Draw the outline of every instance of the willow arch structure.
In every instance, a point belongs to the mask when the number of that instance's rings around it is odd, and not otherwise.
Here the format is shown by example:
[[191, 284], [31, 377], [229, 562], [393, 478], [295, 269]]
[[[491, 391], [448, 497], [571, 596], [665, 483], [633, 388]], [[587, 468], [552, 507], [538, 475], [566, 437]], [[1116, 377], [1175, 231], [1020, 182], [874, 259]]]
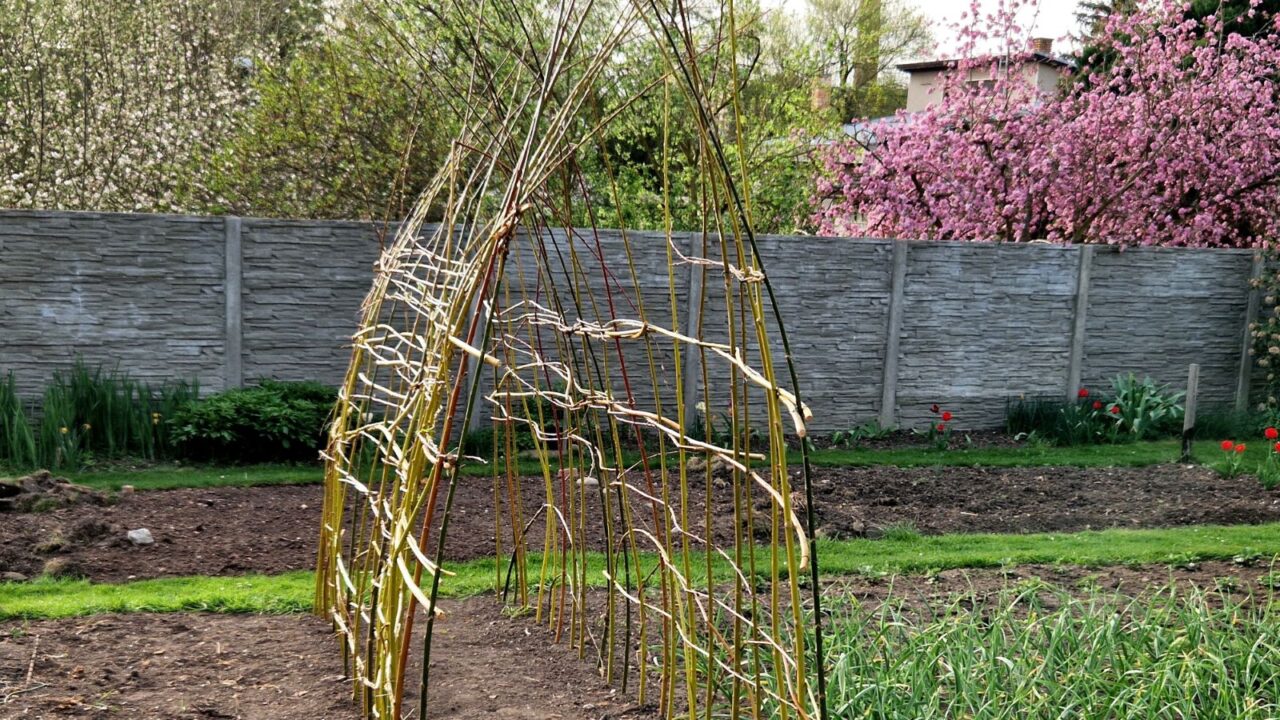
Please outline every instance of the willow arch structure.
[[[813, 505], [804, 450], [787, 450], [787, 435], [803, 437], [808, 420], [763, 262], [755, 248], [745, 170], [725, 153], [725, 137], [738, 131], [739, 113], [715, 113], [698, 70], [706, 53], [733, 52], [737, 31], [731, 2], [722, 33], [700, 45], [681, 2], [561, 0], [526, 22], [540, 41], [502, 53], [480, 52], [481, 25], [458, 30], [477, 47], [471, 79], [458, 91], [461, 128], [437, 175], [376, 265], [326, 452], [326, 491], [318, 559], [316, 611], [334, 622], [357, 700], [368, 718], [427, 717], [431, 642], [441, 584], [447, 582], [449, 520], [459, 482], [492, 482], [498, 564], [494, 587], [599, 665], [604, 678], [656, 705], [662, 717], [825, 718], [817, 560], [812, 545]], [[656, 42], [667, 70], [635, 96], [655, 94], [669, 111], [662, 132], [665, 148], [671, 108], [680, 102], [697, 125], [703, 228], [693, 234], [627, 233], [609, 243], [580, 210], [595, 201], [576, 164], [579, 154], [598, 145], [601, 129], [625, 112], [629, 101], [602, 110], [591, 102], [629, 42]], [[642, 251], [666, 255], [666, 277], [639, 276], [634, 259]], [[493, 430], [486, 450], [463, 447], [463, 432], [478, 425]], [[682, 315], [688, 295], [697, 295], [695, 317]], [[487, 478], [459, 471], [466, 465], [486, 467]]]

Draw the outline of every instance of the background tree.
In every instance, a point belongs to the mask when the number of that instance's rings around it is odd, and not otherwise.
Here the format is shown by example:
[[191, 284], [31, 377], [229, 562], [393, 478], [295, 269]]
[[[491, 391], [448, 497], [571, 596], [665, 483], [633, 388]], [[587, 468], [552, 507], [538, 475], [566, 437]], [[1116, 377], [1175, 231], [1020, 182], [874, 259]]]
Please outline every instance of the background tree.
[[[1125, 37], [1107, 37], [1108, 21], [1115, 15], [1131, 15], [1139, 9], [1138, 0], [1084, 0], [1075, 15], [1080, 27], [1078, 38], [1081, 44], [1075, 60], [1080, 68], [1108, 68], [1115, 62], [1117, 55], [1115, 48], [1128, 42]], [[1206, 19], [1215, 18], [1224, 32], [1252, 36], [1269, 32], [1280, 9], [1280, 0], [1190, 0], [1178, 12], [1182, 18], [1196, 21], [1204, 27]]]
[[422, 15], [402, 16], [397, 27], [389, 5], [351, 4], [340, 9], [326, 35], [304, 46], [289, 59], [264, 66], [253, 80], [254, 102], [245, 109], [233, 132], [206, 157], [197, 158], [191, 174], [207, 174], [210, 194], [189, 203], [213, 212], [310, 218], [386, 219], [402, 217], [436, 169], [454, 125], [447, 98], [452, 95], [440, 73], [423, 68], [413, 50], [399, 41], [414, 36]]
[[184, 161], [193, 151], [214, 149], [230, 130], [237, 109], [249, 102], [246, 75], [255, 64], [288, 55], [307, 34], [306, 28], [319, 16], [320, 0], [147, 0], [143, 2], [88, 2], [81, 0], [0, 0], [0, 202], [0, 206], [78, 209], [172, 211], [190, 209], [180, 198], [207, 192]]
[[[860, 0], [822, 0], [811, 7], [804, 23], [780, 11], [765, 12], [755, 5], [737, 2], [736, 44], [729, 41], [724, 2], [702, 2], [689, 15], [700, 45], [702, 75], [721, 113], [737, 102], [744, 119], [741, 136], [731, 138], [726, 150], [735, 157], [744, 156], [753, 182], [751, 197], [760, 231], [788, 232], [807, 227], [814, 148], [840, 132], [838, 127], [858, 113], [891, 112], [905, 101], [905, 90], [889, 68], [908, 54], [918, 52], [929, 37], [922, 17], [894, 2], [861, 4]], [[699, 138], [688, 131], [695, 126], [682, 107], [664, 108], [660, 100], [648, 97], [630, 107], [625, 121], [612, 124], [596, 154], [585, 154], [581, 161], [590, 182], [617, 181], [623, 217], [602, 219], [603, 223], [659, 229], [668, 210], [677, 229], [698, 229], [694, 222], [704, 204], [724, 201], [704, 197], [694, 172], [703, 151]], [[612, 107], [618, 98], [638, 96], [638, 86], [659, 81], [664, 71], [657, 60], [658, 47], [641, 45], [627, 61], [632, 72], [617, 87], [617, 95], [601, 98], [601, 107]], [[662, 207], [664, 177], [673, 188], [671, 208]], [[665, 168], [658, 160], [664, 141], [673, 149]], [[836, 82], [831, 103], [814, 98]], [[837, 34], [829, 30], [837, 24], [845, 29]]]
[[853, 118], [884, 116], [905, 105], [906, 89], [900, 74], [893, 70], [895, 64], [929, 49], [932, 39], [926, 19], [917, 9], [897, 0], [808, 0], [806, 18], [809, 34], [818, 53], [820, 71], [832, 84], [834, 106], [840, 119], [846, 122]]
[[[6, 107], [0, 139], [0, 204], [17, 207], [221, 213], [312, 218], [399, 219], [438, 165], [471, 90], [497, 94], [514, 64], [543, 73], [550, 23], [550, 0], [502, 0], [477, 6], [468, 0], [146, 0], [110, 4], [91, 0], [0, 0], [0, 100]], [[728, 23], [727, 0], [691, 0], [680, 5], [701, 78], [719, 114], [739, 109], [745, 119], [739, 132], [724, 138], [725, 152], [746, 162], [755, 183], [749, 190], [760, 231], [785, 232], [807, 224], [813, 149], [855, 114], [882, 114], [901, 104], [904, 91], [889, 67], [923, 43], [924, 21], [894, 0], [814, 0], [807, 24], [779, 11], [764, 12], [754, 0], [738, 0], [736, 22]], [[598, 120], [619, 112], [620, 118], [579, 148], [563, 177], [548, 185], [565, 195], [596, 198], [598, 213], [575, 203], [573, 222], [697, 230], [703, 209], [726, 201], [709, 196], [697, 171], [707, 151], [688, 107], [640, 89], [674, 82], [657, 42], [640, 34], [606, 71], [614, 83], [596, 86], [590, 105]], [[600, 14], [582, 29], [589, 39], [610, 32]], [[813, 100], [833, 77], [837, 83], [835, 104]]]
[[[1253, 37], [1231, 32], [1213, 15], [1200, 20], [1185, 17], [1182, 3], [1167, 2], [1109, 18], [1098, 44], [1117, 59], [1086, 84], [1074, 84], [1062, 95], [1038, 96], [1014, 73], [1000, 72], [1026, 58], [1016, 45], [999, 58], [983, 58], [962, 64], [946, 78], [943, 101], [901, 123], [878, 125], [870, 137], [832, 149], [825, 157], [828, 172], [818, 187], [829, 205], [814, 218], [826, 232], [969, 240], [1089, 242], [1199, 246], [1251, 246], [1276, 233], [1280, 202], [1280, 107], [1274, 84], [1275, 68], [1280, 66], [1280, 34], [1273, 25]], [[1012, 25], [1012, 8], [995, 27], [971, 29], [970, 38], [1021, 37]], [[991, 72], [997, 80], [990, 85], [965, 82], [969, 69]]]
[[[817, 57], [806, 38], [792, 29], [784, 16], [737, 2], [736, 42], [731, 43], [722, 2], [706, 2], [689, 19], [699, 44], [700, 71], [718, 114], [729, 114], [737, 104], [742, 113], [741, 135], [727, 137], [725, 149], [735, 163], [744, 158], [755, 183], [749, 190], [760, 231], [786, 231], [807, 220], [807, 190], [812, 172], [812, 138], [834, 126], [836, 121], [828, 109], [813, 106], [810, 95], [819, 72]], [[724, 206], [728, 199], [708, 197], [697, 170], [707, 149], [686, 106], [666, 102], [663, 95], [639, 93], [642, 86], [673, 82], [662, 63], [660, 47], [650, 41], [634, 45], [618, 82], [597, 100], [602, 114], [614, 112], [622, 101], [629, 103], [623, 117], [609, 126], [597, 147], [585, 149], [578, 161], [597, 201], [610, 201], [609, 182], [617, 183], [620, 217], [610, 204], [596, 220], [602, 224], [641, 228], [663, 228], [667, 211], [676, 229], [699, 230], [704, 206]], [[670, 207], [664, 207], [664, 182], [672, 189]], [[664, 163], [664, 145], [671, 150]]]

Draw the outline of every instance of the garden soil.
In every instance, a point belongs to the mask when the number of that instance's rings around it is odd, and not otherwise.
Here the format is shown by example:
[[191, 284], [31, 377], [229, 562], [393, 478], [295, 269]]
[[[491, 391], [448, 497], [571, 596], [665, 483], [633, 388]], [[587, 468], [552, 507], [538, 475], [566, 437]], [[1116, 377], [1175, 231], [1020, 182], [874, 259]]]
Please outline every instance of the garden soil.
[[[276, 720], [357, 720], [337, 643], [325, 621], [306, 615], [276, 616], [142, 613], [50, 621], [0, 623], [0, 718], [133, 718], [137, 720], [202, 720], [211, 719]], [[549, 631], [524, 620], [504, 617], [492, 596], [441, 602], [445, 615], [435, 624], [429, 717], [435, 720], [468, 720], [474, 718], [541, 720], [647, 720], [654, 716], [606, 686], [593, 668], [564, 646], [551, 645]]]
[[[0, 623], [0, 718], [118, 718], [196, 720], [215, 718], [255, 720], [357, 720], [334, 640], [326, 621], [306, 615], [275, 616], [141, 613], [61, 620]], [[627, 697], [605, 685], [591, 664], [563, 645], [552, 645], [551, 631], [526, 619], [503, 616], [493, 596], [442, 601], [443, 617], [437, 622], [433, 656], [429, 716], [435, 720], [497, 719], [560, 720], [654, 720], [653, 708], [635, 706]], [[1219, 597], [1268, 599], [1267, 566], [1245, 567], [1227, 562], [1208, 562], [1177, 569], [1163, 565], [1090, 568], [1031, 565], [999, 569], [953, 570], [926, 576], [855, 576], [832, 581], [824, 587], [829, 602], [851, 597], [871, 609], [890, 597], [902, 599], [925, 620], [965, 597], [963, 606], [979, 612], [987, 600], [1011, 589], [1026, 593], [1043, 582], [1079, 595], [1095, 589], [1138, 596], [1173, 582], [1183, 592], [1197, 586]], [[1056, 597], [1041, 591], [1041, 609], [1052, 609]]]
[[[1163, 465], [1143, 468], [906, 468], [884, 467], [817, 469], [814, 474], [820, 533], [835, 537], [872, 536], [894, 524], [909, 523], [922, 533], [1073, 531], [1109, 528], [1167, 527], [1200, 524], [1251, 524], [1280, 521], [1280, 491], [1263, 491], [1252, 477], [1225, 478], [1200, 466]], [[0, 514], [0, 571], [36, 576], [52, 562], [56, 571], [106, 583], [165, 576], [270, 573], [313, 568], [323, 490], [318, 486], [272, 486], [137, 492], [106, 506], [83, 505], [37, 513]], [[449, 559], [463, 560], [494, 555], [493, 486], [488, 478], [461, 478], [447, 545]], [[735, 525], [731, 492], [722, 482], [712, 512], [715, 535], [723, 542], [731, 539]], [[524, 483], [523, 512], [530, 518], [541, 504], [541, 479]], [[124, 538], [127, 530], [149, 528], [156, 543], [137, 547]], [[589, 541], [599, 548], [603, 523], [597, 510], [588, 526]], [[541, 543], [542, 521], [537, 521], [530, 543]], [[650, 517], [651, 507], [637, 504], [637, 517]], [[700, 499], [690, 508], [693, 517], [703, 517]]]

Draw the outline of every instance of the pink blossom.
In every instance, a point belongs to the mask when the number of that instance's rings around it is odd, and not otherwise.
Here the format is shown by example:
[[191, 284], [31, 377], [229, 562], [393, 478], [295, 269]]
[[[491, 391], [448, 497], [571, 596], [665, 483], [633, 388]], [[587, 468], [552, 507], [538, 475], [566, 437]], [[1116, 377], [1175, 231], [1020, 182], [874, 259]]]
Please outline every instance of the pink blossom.
[[[967, 28], [967, 50], [1001, 39], [1003, 52], [960, 61], [942, 82], [940, 101], [926, 110], [871, 124], [863, 136], [827, 149], [817, 189], [815, 222], [823, 233], [955, 240], [1088, 242], [1124, 245], [1253, 246], [1280, 229], [1280, 97], [1274, 77], [1280, 62], [1280, 30], [1245, 38], [1214, 20], [1185, 20], [1180, 3], [1165, 1], [1110, 19], [1102, 38], [1131, 38], [1108, 44], [1116, 59], [1110, 69], [1079, 67], [1058, 92], [1045, 95], [1003, 70], [1026, 58], [1024, 34], [1013, 20], [1024, 1], [1014, 0], [980, 26]], [[993, 83], [964, 82], [972, 70], [992, 73]]]

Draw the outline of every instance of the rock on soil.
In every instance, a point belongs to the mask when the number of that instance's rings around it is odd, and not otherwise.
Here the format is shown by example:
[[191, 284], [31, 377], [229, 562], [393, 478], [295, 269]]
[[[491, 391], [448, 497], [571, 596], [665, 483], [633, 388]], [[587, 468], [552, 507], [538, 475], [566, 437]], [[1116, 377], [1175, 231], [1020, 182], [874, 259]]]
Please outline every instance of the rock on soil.
[[19, 479], [0, 481], [0, 511], [29, 512], [47, 510], [85, 504], [102, 506], [108, 504], [108, 496], [89, 487], [75, 484], [64, 478], [55, 477], [46, 469]]

